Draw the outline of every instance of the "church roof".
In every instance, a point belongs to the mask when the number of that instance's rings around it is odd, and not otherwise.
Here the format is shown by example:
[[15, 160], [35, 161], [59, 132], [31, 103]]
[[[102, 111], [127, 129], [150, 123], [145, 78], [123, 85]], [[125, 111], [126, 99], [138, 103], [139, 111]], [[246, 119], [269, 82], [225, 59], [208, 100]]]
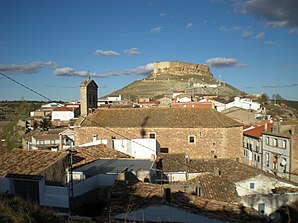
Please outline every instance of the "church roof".
[[80, 85], [80, 87], [84, 87], [90, 85], [92, 85], [98, 88], [98, 86], [93, 80], [87, 79], [88, 80], [84, 80]]
[[81, 126], [91, 126], [123, 128], [141, 128], [145, 127], [160, 128], [196, 128], [200, 127], [209, 128], [218, 128], [242, 126], [242, 124], [228, 117], [221, 114], [213, 109], [183, 108], [132, 108], [114, 109], [106, 109], [98, 110], [87, 117], [81, 124]]

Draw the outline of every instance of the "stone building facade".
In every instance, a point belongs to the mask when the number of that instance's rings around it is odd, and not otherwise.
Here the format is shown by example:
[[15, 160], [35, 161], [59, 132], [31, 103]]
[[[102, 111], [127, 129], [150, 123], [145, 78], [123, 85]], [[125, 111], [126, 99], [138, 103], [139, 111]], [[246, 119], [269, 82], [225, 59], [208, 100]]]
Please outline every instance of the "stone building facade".
[[144, 108], [134, 109], [100, 109], [90, 115], [75, 126], [75, 135], [76, 145], [92, 141], [94, 135], [101, 139], [125, 139], [148, 138], [155, 138], [159, 144], [162, 152], [171, 153], [187, 153], [190, 158], [228, 158], [240, 160], [242, 157], [242, 124], [227, 117], [219, 113], [212, 109], [184, 108]]

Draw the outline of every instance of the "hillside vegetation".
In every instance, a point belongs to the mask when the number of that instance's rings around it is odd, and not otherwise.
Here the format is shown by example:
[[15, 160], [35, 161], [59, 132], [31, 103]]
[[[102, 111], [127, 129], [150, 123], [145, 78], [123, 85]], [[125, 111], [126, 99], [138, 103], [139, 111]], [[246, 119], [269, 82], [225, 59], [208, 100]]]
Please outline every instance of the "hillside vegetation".
[[40, 207], [41, 206], [31, 204], [27, 202], [21, 198], [17, 197], [4, 197], [6, 196], [0, 194], [0, 222], [11, 223], [45, 223], [62, 222], [66, 222], [62, 218], [55, 215], [54, 212], [48, 210]]

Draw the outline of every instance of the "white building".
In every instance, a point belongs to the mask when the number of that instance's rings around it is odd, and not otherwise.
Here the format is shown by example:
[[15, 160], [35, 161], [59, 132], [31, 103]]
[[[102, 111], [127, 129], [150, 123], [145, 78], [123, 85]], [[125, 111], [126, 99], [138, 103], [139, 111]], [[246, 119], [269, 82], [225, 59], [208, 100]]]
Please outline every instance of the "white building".
[[225, 106], [219, 106], [217, 107], [217, 111], [221, 112], [222, 111], [229, 108], [236, 107], [249, 110], [259, 111], [261, 107], [261, 104], [256, 102], [254, 102], [250, 99], [246, 98], [240, 99], [239, 97], [235, 97], [234, 100], [234, 101], [224, 105]]
[[70, 107], [58, 107], [54, 109], [53, 108], [51, 121], [70, 121], [70, 119], [74, 119], [75, 118], [79, 115], [80, 111], [78, 108]]

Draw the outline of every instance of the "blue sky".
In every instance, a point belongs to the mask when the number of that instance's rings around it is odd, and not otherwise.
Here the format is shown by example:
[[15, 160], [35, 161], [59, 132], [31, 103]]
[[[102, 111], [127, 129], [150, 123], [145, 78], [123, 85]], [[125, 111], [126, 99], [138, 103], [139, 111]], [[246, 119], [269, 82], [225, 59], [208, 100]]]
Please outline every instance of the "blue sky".
[[0, 0], [0, 72], [6, 76], [0, 75], [0, 100], [46, 100], [8, 79], [9, 77], [52, 100], [62, 100], [67, 101], [79, 99], [79, 85], [85, 79], [88, 72], [99, 86], [99, 97], [103, 96], [149, 75], [154, 61], [181, 61], [209, 65], [215, 78], [219, 78], [241, 90], [250, 93], [267, 93], [269, 97], [277, 93], [287, 99], [298, 101], [298, 1], [294, 0], [201, 0], [154, 0], [150, 1], [134, 0], [80, 0]]

